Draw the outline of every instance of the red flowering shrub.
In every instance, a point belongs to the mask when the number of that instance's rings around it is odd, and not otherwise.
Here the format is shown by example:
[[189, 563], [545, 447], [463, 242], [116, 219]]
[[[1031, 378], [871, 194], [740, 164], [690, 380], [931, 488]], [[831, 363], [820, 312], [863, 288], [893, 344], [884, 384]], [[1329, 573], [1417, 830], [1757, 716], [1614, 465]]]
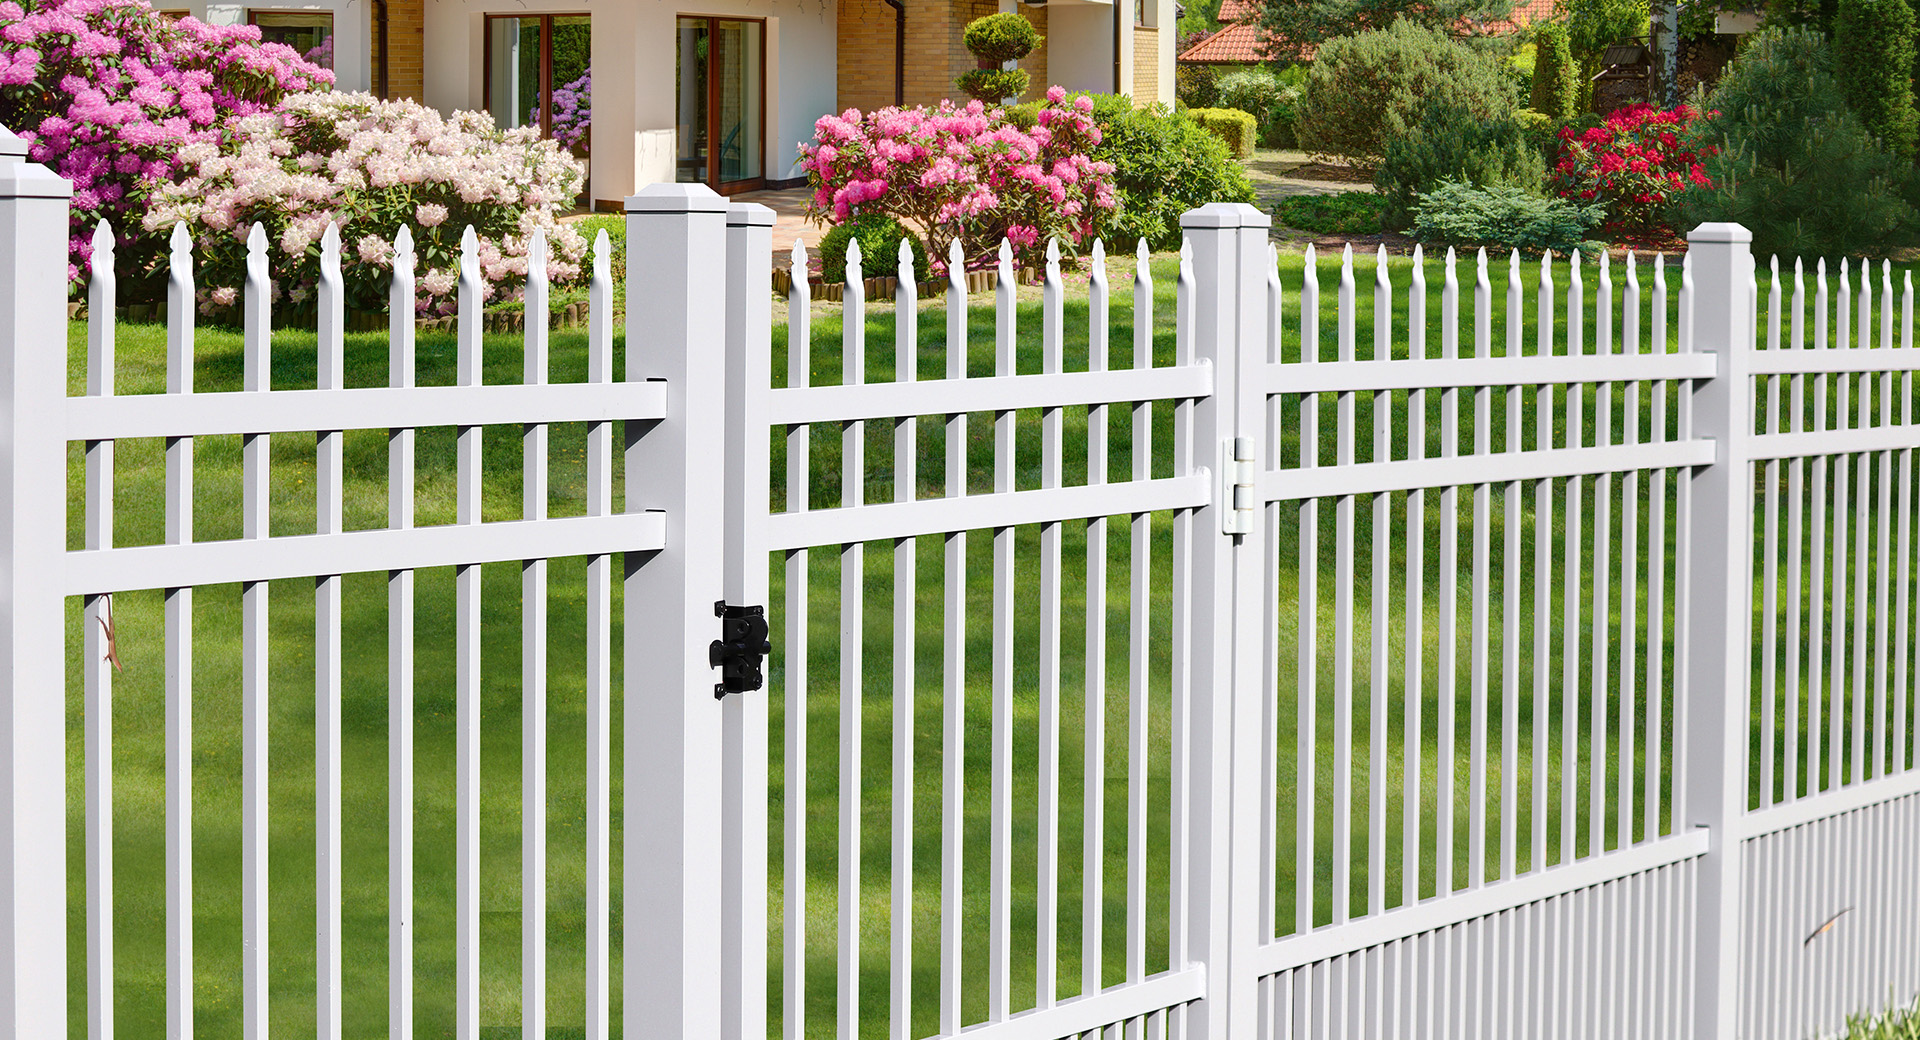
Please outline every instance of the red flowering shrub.
[[1611, 232], [1670, 230], [1671, 203], [1688, 188], [1712, 186], [1700, 160], [1713, 153], [1711, 148], [1693, 149], [1686, 145], [1687, 130], [1700, 114], [1688, 105], [1664, 112], [1643, 103], [1614, 111], [1602, 125], [1580, 132], [1571, 127], [1561, 129], [1562, 152], [1550, 180], [1560, 196], [1582, 204], [1603, 203], [1609, 216], [1604, 229]]

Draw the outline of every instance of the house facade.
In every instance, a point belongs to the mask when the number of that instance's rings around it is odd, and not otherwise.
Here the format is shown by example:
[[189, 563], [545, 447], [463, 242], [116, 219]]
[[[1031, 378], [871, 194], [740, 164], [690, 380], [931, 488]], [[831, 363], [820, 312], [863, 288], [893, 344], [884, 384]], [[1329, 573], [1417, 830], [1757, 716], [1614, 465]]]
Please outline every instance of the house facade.
[[615, 209], [643, 184], [674, 180], [706, 183], [723, 193], [796, 184], [798, 151], [820, 116], [846, 110], [964, 99], [953, 80], [975, 62], [961, 40], [965, 24], [984, 15], [1014, 10], [1034, 22], [1046, 41], [1020, 64], [1032, 74], [1034, 97], [1054, 83], [1075, 90], [1127, 93], [1140, 103], [1173, 99], [1175, 0], [1058, 0], [1032, 5], [1009, 0], [262, 0], [259, 6], [207, 0], [167, 8], [217, 24], [249, 24], [335, 70], [338, 88], [415, 99], [441, 110], [487, 110], [501, 126], [539, 125], [588, 159], [589, 197], [596, 208]]

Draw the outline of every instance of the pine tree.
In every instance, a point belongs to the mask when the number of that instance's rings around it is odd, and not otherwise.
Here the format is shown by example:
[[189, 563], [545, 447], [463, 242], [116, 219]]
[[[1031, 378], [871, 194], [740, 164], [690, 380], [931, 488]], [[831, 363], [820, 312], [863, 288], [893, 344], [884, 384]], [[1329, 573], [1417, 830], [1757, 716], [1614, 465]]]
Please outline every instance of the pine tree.
[[1915, 61], [1915, 16], [1907, 0], [1840, 0], [1833, 31], [1834, 66], [1847, 102], [1871, 133], [1880, 138], [1894, 155], [1911, 161], [1920, 135], [1920, 114], [1916, 113], [1912, 78]]

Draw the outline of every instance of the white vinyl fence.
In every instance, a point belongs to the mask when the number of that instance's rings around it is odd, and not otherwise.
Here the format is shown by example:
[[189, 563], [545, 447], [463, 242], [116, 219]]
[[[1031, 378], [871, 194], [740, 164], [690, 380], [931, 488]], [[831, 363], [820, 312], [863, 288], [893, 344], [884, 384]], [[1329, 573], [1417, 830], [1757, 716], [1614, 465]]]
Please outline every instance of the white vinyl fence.
[[[770, 212], [683, 186], [656, 186], [629, 200], [626, 373], [618, 380], [605, 252], [595, 256], [584, 382], [551, 382], [543, 323], [528, 322], [519, 381], [483, 380], [477, 269], [463, 264], [455, 386], [416, 386], [410, 276], [394, 278], [388, 387], [347, 387], [336, 234], [326, 239], [315, 389], [273, 390], [265, 249], [248, 265], [244, 391], [194, 394], [191, 241], [173, 240], [166, 394], [116, 395], [112, 277], [91, 281], [85, 396], [66, 395], [63, 265], [68, 188], [0, 134], [0, 514], [5, 556], [0, 1034], [114, 1035], [113, 689], [108, 596], [165, 589], [167, 1033], [194, 1034], [193, 590], [238, 582], [242, 594], [244, 1034], [265, 1038], [274, 946], [268, 927], [268, 582], [313, 577], [317, 1034], [343, 1036], [342, 863], [342, 575], [384, 572], [388, 599], [388, 1025], [393, 1036], [416, 1029], [414, 867], [415, 571], [455, 568], [456, 1030], [463, 1039], [500, 1025], [543, 1037], [555, 944], [584, 945], [585, 1036], [862, 1038], [1811, 1037], [1920, 993], [1920, 770], [1913, 769], [1916, 704], [1912, 289], [1881, 263], [1773, 273], [1762, 302], [1743, 228], [1701, 226], [1684, 264], [1447, 256], [1443, 286], [1379, 254], [1364, 299], [1351, 253], [1323, 288], [1315, 257], [1289, 285], [1250, 206], [1191, 210], [1169, 309], [1144, 251], [1118, 291], [1099, 245], [1084, 311], [1048, 263], [1035, 330], [1023, 330], [1010, 255], [989, 311], [957, 280], [919, 286], [904, 252], [893, 302], [865, 301], [856, 250], [842, 307], [819, 307], [795, 277], [783, 343], [772, 326]], [[521, 636], [520, 1012], [483, 1022], [481, 796], [482, 632]], [[584, 763], [584, 935], [548, 935], [548, 559], [585, 556]], [[390, 487], [412, 488], [419, 429], [454, 427], [456, 523], [416, 525], [412, 494], [391, 494], [384, 528], [343, 525], [343, 430], [386, 430]], [[85, 906], [68, 908], [64, 601], [83, 602]], [[166, 530], [159, 545], [115, 544], [115, 442], [164, 439]], [[245, 463], [242, 537], [195, 539], [193, 439], [240, 436]], [[709, 658], [717, 604], [766, 607], [774, 643], [763, 689], [727, 692]], [[272, 534], [270, 438], [314, 433], [314, 531]], [[587, 424], [585, 515], [548, 516], [549, 426]], [[483, 519], [482, 438], [489, 424], [522, 438], [519, 519]], [[485, 620], [481, 572], [519, 567], [518, 623]], [[84, 452], [84, 548], [67, 547], [67, 445]], [[68, 974], [68, 914], [86, 917], [86, 975]]]

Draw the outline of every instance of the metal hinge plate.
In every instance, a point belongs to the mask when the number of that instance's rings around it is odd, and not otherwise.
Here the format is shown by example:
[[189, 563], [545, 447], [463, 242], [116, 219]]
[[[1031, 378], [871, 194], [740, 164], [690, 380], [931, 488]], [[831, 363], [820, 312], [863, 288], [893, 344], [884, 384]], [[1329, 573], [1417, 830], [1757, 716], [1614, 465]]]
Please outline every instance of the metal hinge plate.
[[1240, 437], [1223, 440], [1220, 445], [1220, 463], [1216, 470], [1216, 498], [1222, 533], [1229, 535], [1244, 535], [1252, 533], [1257, 511], [1255, 505], [1257, 463], [1252, 438]]

